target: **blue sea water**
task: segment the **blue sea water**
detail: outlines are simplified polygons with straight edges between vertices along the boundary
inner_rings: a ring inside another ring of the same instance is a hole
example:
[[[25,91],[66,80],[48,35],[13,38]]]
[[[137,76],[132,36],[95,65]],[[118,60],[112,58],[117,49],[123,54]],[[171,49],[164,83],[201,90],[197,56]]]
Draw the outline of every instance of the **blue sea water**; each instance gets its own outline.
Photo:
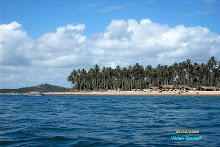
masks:
[[[180,96],[54,96],[47,95],[43,97],[19,95],[0,95],[0,146],[194,146],[220,146],[220,97]],[[192,137],[203,137],[199,140],[171,140],[173,136],[186,138],[187,136]],[[177,134],[175,130],[198,130],[199,134]]]

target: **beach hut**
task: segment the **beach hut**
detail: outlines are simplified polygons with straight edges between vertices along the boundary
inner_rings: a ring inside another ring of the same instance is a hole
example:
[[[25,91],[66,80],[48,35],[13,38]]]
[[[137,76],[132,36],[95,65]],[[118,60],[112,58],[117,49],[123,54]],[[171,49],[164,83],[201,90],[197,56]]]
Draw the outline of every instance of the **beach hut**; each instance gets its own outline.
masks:
[[[155,87],[150,87],[149,89],[153,91],[156,91],[161,90],[159,91],[163,90],[163,87],[162,86],[159,86]]]
[[[167,91],[171,90],[171,92],[174,88],[173,89],[174,85],[162,85],[161,84],[162,90]]]
[[[193,90],[195,88],[185,85],[176,85],[172,88],[176,89],[181,90]]]
[[[185,85],[160,85],[164,88],[162,89],[166,89],[179,90],[191,90],[195,89],[195,88]]]
[[[160,85],[164,88],[162,89],[173,89],[174,85]]]
[[[150,90],[155,91],[159,90],[158,89],[158,87],[150,87]]]
[[[213,86],[200,86],[198,89],[201,91],[218,91],[218,88]]]

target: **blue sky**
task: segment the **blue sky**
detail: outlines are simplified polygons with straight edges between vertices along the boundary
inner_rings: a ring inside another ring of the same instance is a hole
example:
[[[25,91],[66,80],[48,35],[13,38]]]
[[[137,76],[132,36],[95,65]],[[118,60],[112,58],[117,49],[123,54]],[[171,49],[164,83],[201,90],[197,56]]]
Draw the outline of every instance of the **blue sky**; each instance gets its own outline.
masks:
[[[89,35],[100,32],[104,32],[105,27],[110,23],[112,19],[134,19],[138,21],[144,18],[148,18],[155,22],[162,24],[167,24],[171,27],[181,24],[188,26],[199,26],[208,27],[213,32],[220,33],[220,0],[129,0],[117,0],[112,1],[108,0],[0,0],[0,24],[7,24],[14,21],[22,24],[23,29],[27,31],[30,36],[35,39],[46,32],[54,32],[57,27],[69,24],[77,24],[81,23],[87,26],[84,32],[85,34]]]
[[[138,63],[144,66],[150,65],[165,64],[169,65],[175,62],[180,62],[189,58],[194,62],[206,62],[211,56],[215,56],[218,61],[220,60],[220,0],[116,0],[112,1],[108,0],[8,0],[0,0],[0,88],[16,88],[35,85],[44,83],[48,83],[61,86],[70,87],[70,85],[65,79],[73,69],[83,68],[88,69],[99,63],[100,67],[107,66],[115,67],[117,65],[124,67]]]

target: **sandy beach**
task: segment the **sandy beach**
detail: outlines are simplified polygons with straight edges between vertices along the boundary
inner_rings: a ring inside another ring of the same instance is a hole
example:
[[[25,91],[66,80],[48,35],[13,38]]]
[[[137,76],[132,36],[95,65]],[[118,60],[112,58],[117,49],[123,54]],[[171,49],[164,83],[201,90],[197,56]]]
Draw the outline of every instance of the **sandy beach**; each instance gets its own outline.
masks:
[[[220,96],[220,91],[195,91],[181,92],[181,93],[177,91],[164,91],[160,92],[156,91],[147,92],[141,91],[105,91],[101,92],[97,91],[82,91],[80,92],[45,92],[42,94],[47,95],[126,95],[143,96],[149,96],[153,95],[158,96]],[[30,93],[0,93],[0,95],[30,95]]]
[[[48,92],[43,94],[48,95],[141,95],[139,96],[148,95],[165,95],[163,96],[170,95],[187,96],[187,95],[190,96],[220,96],[220,91],[192,91],[184,92],[180,93],[176,91],[165,91],[161,92],[155,91],[150,92],[136,91],[108,91],[98,92],[92,91],[90,92],[83,91],[79,92]]]

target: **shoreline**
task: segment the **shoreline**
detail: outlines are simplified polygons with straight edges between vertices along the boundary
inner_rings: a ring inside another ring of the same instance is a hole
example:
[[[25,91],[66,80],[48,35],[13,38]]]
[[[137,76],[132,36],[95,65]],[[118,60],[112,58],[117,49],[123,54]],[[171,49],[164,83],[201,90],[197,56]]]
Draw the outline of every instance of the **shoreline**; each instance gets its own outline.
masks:
[[[165,92],[160,92],[154,91],[150,92],[134,91],[115,91],[93,92],[86,92],[82,91],[84,92],[53,92],[43,93],[46,95],[120,95],[140,96],[220,96],[220,91],[194,91],[184,92],[179,94],[178,92],[169,92],[171,91]]]
[[[165,91],[161,92],[155,91],[150,92],[138,91],[105,91],[101,92],[97,91],[82,91],[80,92],[44,92],[44,95],[117,95],[115,96],[119,95],[138,96],[220,96],[220,91],[192,91],[184,92],[180,93],[176,91]],[[21,93],[23,94],[17,93],[0,93],[0,95],[30,95],[30,93]]]

